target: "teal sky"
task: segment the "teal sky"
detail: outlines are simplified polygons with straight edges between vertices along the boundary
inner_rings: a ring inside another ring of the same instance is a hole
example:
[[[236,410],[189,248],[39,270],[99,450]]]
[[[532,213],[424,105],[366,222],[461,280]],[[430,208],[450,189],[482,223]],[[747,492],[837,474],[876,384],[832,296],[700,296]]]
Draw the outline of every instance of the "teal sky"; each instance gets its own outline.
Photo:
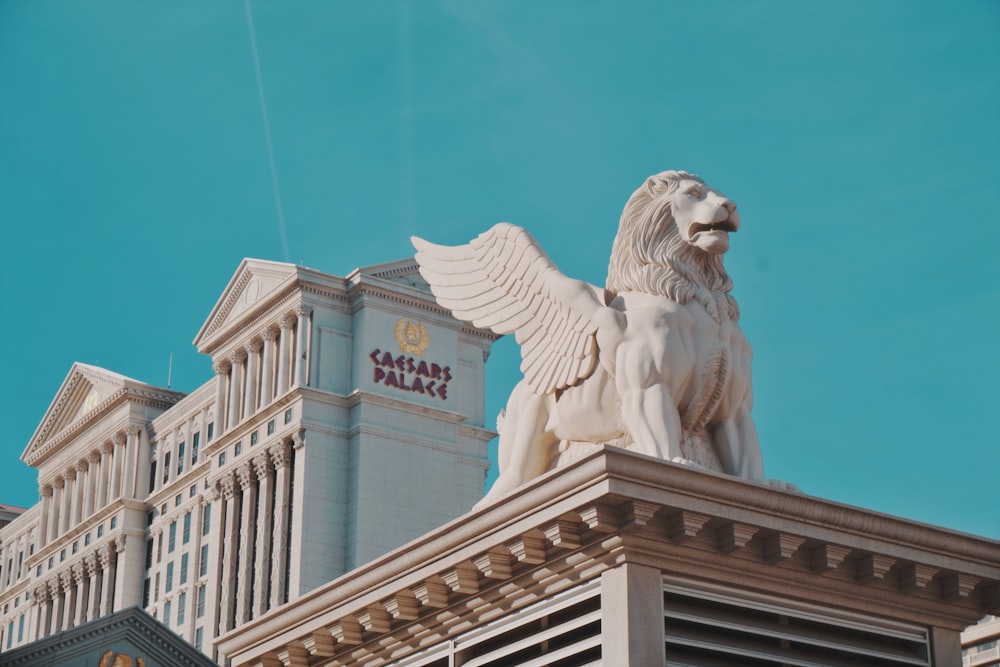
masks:
[[[564,273],[602,285],[621,207],[647,175],[670,167],[696,172],[738,202],[744,222],[726,260],[754,349],[755,416],[769,476],[796,482],[805,493],[1000,539],[997,473],[1000,468],[1000,259],[1000,3],[991,0],[942,2],[864,0],[688,2],[284,2],[251,0],[284,219],[279,225],[244,2],[226,1],[0,0],[0,266],[3,442],[0,502],[26,506],[37,501],[36,476],[18,458],[74,360],[93,363],[149,383],[166,384],[169,354],[173,354],[173,388],[190,391],[211,378],[210,360],[197,354],[191,342],[243,256],[294,261],[334,274],[410,255],[410,234],[449,244],[465,242],[500,219],[529,228]],[[488,415],[496,414],[517,378],[517,346],[502,339],[488,363]]]

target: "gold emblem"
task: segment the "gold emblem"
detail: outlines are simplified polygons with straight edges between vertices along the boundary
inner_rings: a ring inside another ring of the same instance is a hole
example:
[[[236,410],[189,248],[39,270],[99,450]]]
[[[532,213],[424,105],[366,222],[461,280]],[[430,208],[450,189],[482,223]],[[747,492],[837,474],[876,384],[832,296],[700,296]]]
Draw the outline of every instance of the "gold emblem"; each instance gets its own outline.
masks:
[[[132,658],[124,654],[116,654],[109,649],[102,657],[99,663],[99,667],[133,667],[133,663]],[[136,657],[135,667],[145,667],[145,661],[140,657]]]
[[[414,323],[401,318],[397,323],[395,327],[395,337],[401,351],[405,354],[411,354],[417,356],[421,356],[427,348],[429,344],[429,334],[424,324],[418,322]]]

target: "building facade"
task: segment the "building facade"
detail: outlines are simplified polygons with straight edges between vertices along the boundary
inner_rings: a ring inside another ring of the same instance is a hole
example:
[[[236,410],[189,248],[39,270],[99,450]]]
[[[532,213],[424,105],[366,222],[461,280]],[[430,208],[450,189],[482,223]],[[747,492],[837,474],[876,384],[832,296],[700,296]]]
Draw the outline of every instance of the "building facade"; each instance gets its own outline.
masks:
[[[41,501],[0,527],[0,651],[16,648],[137,605],[210,657],[214,657],[213,639],[462,514],[480,498],[488,465],[486,444],[495,434],[483,426],[483,370],[494,335],[463,325],[437,306],[410,260],[359,269],[343,279],[293,264],[244,259],[195,339],[197,350],[211,357],[215,376],[189,395],[153,386],[91,365],[74,364],[21,457],[37,470]]]

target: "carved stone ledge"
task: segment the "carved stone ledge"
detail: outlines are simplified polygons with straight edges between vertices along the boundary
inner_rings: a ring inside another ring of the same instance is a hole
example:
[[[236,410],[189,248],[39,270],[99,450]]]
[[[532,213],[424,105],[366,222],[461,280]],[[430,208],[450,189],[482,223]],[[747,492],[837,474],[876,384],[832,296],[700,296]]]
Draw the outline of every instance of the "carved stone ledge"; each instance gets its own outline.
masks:
[[[447,570],[440,575],[445,584],[453,591],[457,593],[468,594],[474,594],[479,592],[479,571],[474,563],[466,561],[458,564],[455,568]]]
[[[961,573],[943,573],[939,576],[941,597],[945,600],[951,600],[962,597],[969,597],[972,592],[980,581],[979,577]]]
[[[412,589],[412,591],[423,606],[434,608],[443,608],[448,606],[448,602],[450,587],[439,577],[432,577]]]
[[[877,554],[865,554],[855,559],[855,575],[858,581],[865,583],[884,579],[886,575],[895,563],[897,559]]]
[[[328,630],[338,644],[354,645],[359,644],[363,641],[363,629],[360,623],[354,618],[344,618],[330,626]]]
[[[335,639],[326,630],[311,633],[300,640],[303,646],[311,656],[315,656],[328,657],[333,655],[335,651],[336,643]]]
[[[909,592],[918,589],[926,589],[938,571],[937,569],[926,565],[911,563],[904,563],[898,569],[897,577],[899,589],[904,592]]]
[[[619,513],[617,508],[603,503],[594,503],[578,510],[581,519],[587,526],[591,530],[595,530],[599,532],[608,533],[615,532],[619,527]]]
[[[697,536],[698,534],[711,517],[700,513],[685,511],[677,511],[670,516],[667,520],[666,531],[668,539],[678,543]]]
[[[662,505],[637,499],[633,499],[626,503],[623,519],[624,527],[633,527],[640,528],[648,525],[652,522],[655,515],[662,509]]]
[[[307,667],[308,663],[308,652],[300,645],[291,644],[275,651],[277,657],[284,667]]]
[[[814,573],[820,573],[825,571],[837,569],[852,551],[850,548],[841,546],[823,543],[816,546],[809,551],[809,564],[810,570]]]
[[[772,564],[785,559],[790,559],[801,546],[806,542],[805,538],[800,537],[779,532],[772,534],[765,538],[764,542],[763,553],[765,561]]]
[[[383,633],[391,631],[391,618],[388,612],[384,608],[373,606],[367,608],[356,615],[356,619],[364,631],[368,632]]]
[[[479,571],[487,578],[502,580],[508,579],[512,576],[513,566],[516,561],[514,557],[509,550],[501,548],[497,548],[486,553],[474,560],[475,564]]]
[[[726,522],[718,527],[716,535],[716,546],[719,551],[726,553],[745,548],[747,544],[754,536],[759,531],[758,527],[736,522]]]
[[[517,539],[505,545],[511,552],[514,557],[519,563],[538,564],[545,562],[546,558],[546,549],[547,541],[544,536],[540,531],[532,531],[532,532],[521,536]]]
[[[416,595],[410,591],[401,591],[382,604],[393,619],[404,620],[414,620],[419,618],[421,604]]]
[[[553,546],[563,549],[576,549],[581,546],[580,529],[580,525],[578,522],[566,519],[559,519],[554,522],[541,528],[548,542]]]

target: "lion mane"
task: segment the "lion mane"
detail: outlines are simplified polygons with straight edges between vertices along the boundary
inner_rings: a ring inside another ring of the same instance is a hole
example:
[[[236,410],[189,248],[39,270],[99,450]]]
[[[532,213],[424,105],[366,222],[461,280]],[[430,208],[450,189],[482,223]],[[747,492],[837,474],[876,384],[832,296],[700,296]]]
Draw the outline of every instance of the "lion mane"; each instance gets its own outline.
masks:
[[[736,301],[730,294],[733,284],[723,265],[721,254],[707,253],[687,243],[676,226],[671,206],[680,183],[686,179],[705,183],[700,177],[681,171],[666,171],[650,177],[631,195],[624,208],[610,258],[606,288],[614,296],[626,290],[664,296],[683,306],[694,299],[702,304],[713,319],[721,323],[724,319],[739,320],[739,310]]]

